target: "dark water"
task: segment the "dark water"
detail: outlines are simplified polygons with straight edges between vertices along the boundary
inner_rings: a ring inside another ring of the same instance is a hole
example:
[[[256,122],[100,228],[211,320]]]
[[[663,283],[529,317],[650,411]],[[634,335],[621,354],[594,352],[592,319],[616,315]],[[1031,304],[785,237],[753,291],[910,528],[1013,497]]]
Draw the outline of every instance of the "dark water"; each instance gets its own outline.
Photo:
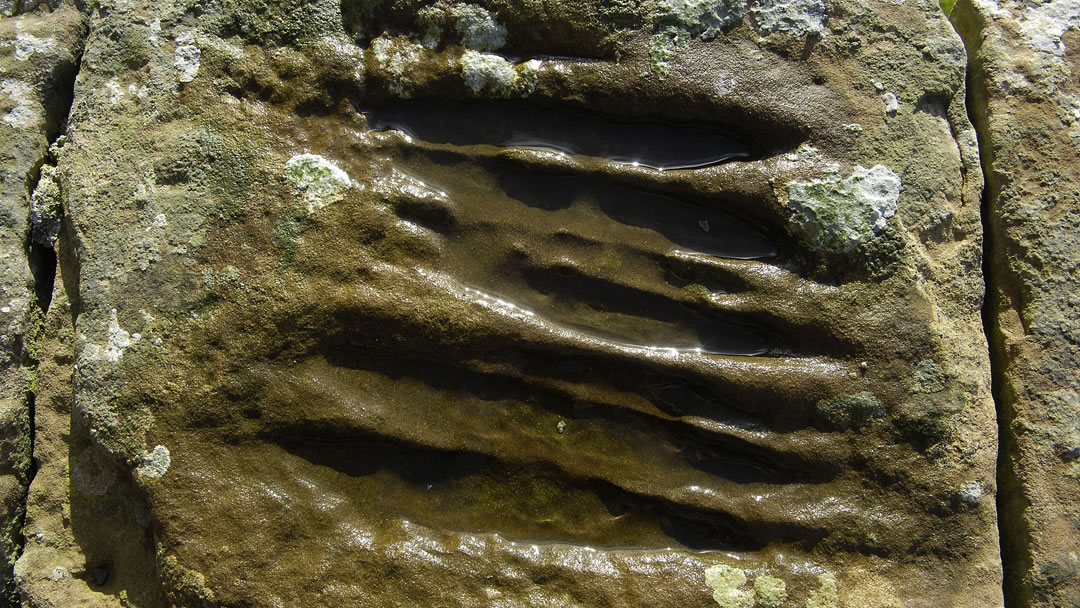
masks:
[[[365,110],[370,126],[377,130],[398,130],[418,139],[434,143],[461,145],[485,145],[519,148],[536,148],[573,155],[588,156],[665,170],[689,169],[708,166],[751,155],[749,146],[731,136],[697,126],[643,122],[618,121],[576,110],[527,107],[501,103],[482,103],[450,106],[432,103],[410,103]]]

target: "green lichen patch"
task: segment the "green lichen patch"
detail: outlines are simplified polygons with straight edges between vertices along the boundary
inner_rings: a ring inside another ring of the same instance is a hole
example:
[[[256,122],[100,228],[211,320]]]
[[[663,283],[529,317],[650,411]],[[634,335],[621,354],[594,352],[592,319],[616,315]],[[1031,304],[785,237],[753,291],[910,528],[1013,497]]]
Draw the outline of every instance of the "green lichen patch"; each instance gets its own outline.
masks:
[[[825,28],[825,21],[827,17],[827,10],[824,0],[758,0],[751,9],[755,24],[758,30],[764,34],[776,32],[785,32],[796,37],[802,37],[808,35],[823,35]]]
[[[755,604],[754,591],[744,588],[748,580],[743,570],[725,565],[715,565],[705,570],[705,577],[706,585],[712,590],[714,601],[723,608],[752,608]]]
[[[915,367],[912,380],[912,392],[926,394],[942,392],[946,388],[947,377],[941,366],[931,359],[927,359],[919,362]]]
[[[744,13],[744,3],[739,0],[660,0],[658,12],[658,20],[662,27],[673,27],[683,31],[692,36],[699,36],[704,40],[711,40],[741,20]]]
[[[816,407],[817,414],[831,427],[843,430],[859,430],[884,418],[886,411],[883,405],[869,392],[862,392],[857,394],[836,396],[830,399],[825,399],[817,402]]]
[[[924,413],[898,416],[892,423],[897,439],[907,443],[917,450],[925,451],[929,448],[946,440],[950,433],[948,421],[949,414],[945,411],[937,408],[933,408]]]
[[[833,574],[826,573],[818,576],[819,585],[819,589],[811,593],[806,602],[806,608],[838,608],[839,604],[837,580]]]
[[[767,575],[761,575],[756,578],[754,582],[754,591],[759,604],[767,608],[775,608],[780,606],[787,600],[788,596],[785,582],[781,579]]]
[[[300,191],[310,213],[342,199],[348,189],[352,187],[352,181],[346,173],[330,161],[321,156],[312,154],[302,154],[292,157],[286,164],[284,174]]]
[[[60,229],[60,217],[62,213],[61,192],[56,167],[49,165],[44,165],[41,169],[39,180],[31,197],[30,220],[32,228],[32,237],[35,242],[48,247],[53,247]]]
[[[813,248],[833,252],[849,252],[884,231],[888,219],[896,214],[901,188],[900,178],[884,165],[876,165],[869,170],[858,165],[850,177],[844,179],[834,176],[807,182],[793,181],[788,184],[788,208],[794,212],[793,221],[795,228]]]

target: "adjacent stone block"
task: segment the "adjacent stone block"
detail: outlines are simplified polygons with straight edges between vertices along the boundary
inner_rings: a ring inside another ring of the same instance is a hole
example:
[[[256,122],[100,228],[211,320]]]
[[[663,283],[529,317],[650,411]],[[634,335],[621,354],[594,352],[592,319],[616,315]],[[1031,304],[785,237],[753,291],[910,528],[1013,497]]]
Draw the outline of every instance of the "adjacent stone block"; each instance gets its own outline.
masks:
[[[1080,181],[1076,176],[1080,146],[1080,58],[1080,7],[1075,2],[960,2],[952,14],[973,55],[971,109],[981,133],[983,163],[987,170],[987,219],[990,259],[987,268],[991,297],[988,317],[1002,417],[1002,526],[1008,600],[1016,606],[1080,606],[1080,385],[1080,293],[1077,260],[1080,255]]]

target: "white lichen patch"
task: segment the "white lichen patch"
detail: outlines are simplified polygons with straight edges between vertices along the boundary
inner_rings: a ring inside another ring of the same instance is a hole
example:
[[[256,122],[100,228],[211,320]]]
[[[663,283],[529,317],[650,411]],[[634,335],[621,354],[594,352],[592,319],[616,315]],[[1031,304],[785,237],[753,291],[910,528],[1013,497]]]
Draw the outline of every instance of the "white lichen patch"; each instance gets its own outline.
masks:
[[[495,14],[477,5],[459,3],[451,6],[449,13],[455,24],[455,29],[463,46],[478,51],[491,51],[496,50],[504,46],[507,40],[507,29],[497,22]]]
[[[1036,51],[1063,58],[1066,50],[1061,36],[1071,28],[1080,27],[1080,0],[1051,0],[1050,2],[1034,4],[1024,10],[1022,19],[1019,23],[1020,30],[1024,35],[1027,44]]]
[[[899,108],[899,101],[896,95],[890,91],[882,95],[882,100],[885,105],[885,111],[890,117],[896,114]]]
[[[193,81],[199,72],[201,52],[198,46],[195,46],[195,36],[193,31],[187,31],[177,36],[176,41],[178,45],[174,52],[174,66],[178,73],[178,82],[185,83]]]
[[[502,48],[507,42],[508,32],[504,26],[498,22],[496,14],[479,5],[466,3],[456,3],[448,5],[444,0],[423,8],[417,12],[418,25],[422,28],[421,39],[424,46],[434,48],[440,44],[447,30],[452,29],[456,34],[456,40],[465,48],[478,51],[493,51]]]
[[[161,18],[156,18],[149,26],[148,42],[155,47],[160,47],[161,42],[159,37],[162,31]]]
[[[371,50],[376,60],[378,67],[387,77],[390,92],[402,98],[407,98],[411,97],[414,84],[408,77],[408,71],[421,60],[423,48],[402,37],[393,39],[383,36],[372,41]]]
[[[168,449],[158,444],[151,452],[142,451],[140,455],[141,461],[135,472],[140,476],[154,479],[158,479],[164,476],[168,470],[171,463],[171,458]]]
[[[983,495],[983,491],[981,485],[976,481],[972,481],[964,484],[959,488],[958,495],[959,499],[964,503],[970,506],[977,506]]]
[[[537,59],[516,65],[501,56],[468,50],[460,58],[461,69],[466,86],[476,94],[487,93],[502,97],[508,97],[514,94],[527,95],[535,89],[540,63]]]
[[[3,122],[16,129],[26,129],[40,124],[42,118],[39,104],[34,101],[34,89],[29,84],[15,80],[0,81],[0,92],[9,97],[12,107],[3,117]]]
[[[744,588],[747,582],[747,578],[744,570],[724,565],[715,565],[705,570],[705,584],[712,590],[714,601],[722,608],[753,608],[755,604],[754,590]]]
[[[827,17],[827,10],[824,0],[757,0],[750,10],[758,30],[764,34],[776,32],[785,32],[797,37],[802,37],[810,34],[822,36],[825,32],[825,21]]]
[[[661,23],[678,27],[695,36],[699,35],[704,40],[711,40],[743,18],[745,4],[740,0],[659,0],[658,15]]]
[[[1023,46],[1016,46],[1016,50],[1030,49],[1030,56],[1014,52],[1015,56],[1009,58],[1008,63],[1023,67],[1021,71],[1031,78],[1030,84],[1024,74],[1011,70],[1000,70],[999,84],[1007,86],[1014,90],[1022,90],[1031,84],[1038,84],[1046,93],[1055,93],[1063,82],[1072,77],[1072,71],[1066,61],[1066,46],[1062,36],[1071,28],[1080,28],[1080,0],[1053,0],[1035,3],[1021,3],[1013,1],[974,0],[979,10],[993,16],[1001,22],[1009,24],[1017,40]]]
[[[302,194],[310,214],[318,210],[343,199],[348,189],[354,186],[348,174],[326,158],[313,154],[302,154],[293,157],[285,164],[284,176],[293,183]]]
[[[125,94],[124,90],[115,79],[110,79],[103,85],[108,92],[110,105],[116,105],[121,102]]]
[[[82,356],[91,361],[103,361],[115,363],[123,359],[124,350],[141,339],[141,335],[137,333],[130,333],[119,326],[116,309],[112,309],[105,330],[105,336],[106,340],[104,345],[92,343],[87,343],[84,348]],[[80,335],[85,341],[87,337]]]
[[[765,608],[776,608],[780,606],[787,600],[788,596],[786,588],[786,583],[781,579],[767,575],[759,575],[754,582],[754,590],[758,603]]]
[[[30,33],[22,32],[18,32],[15,37],[14,44],[15,56],[17,60],[26,61],[30,59],[35,53],[44,54],[49,54],[55,49],[55,37],[39,38]]]
[[[849,251],[880,233],[887,226],[887,220],[897,212],[901,183],[900,177],[883,165],[877,165],[869,169],[857,165],[851,177],[841,180],[837,175],[809,182],[795,181],[788,184],[788,208],[794,212],[793,221],[804,234],[810,244],[820,249],[836,252]]]
[[[818,575],[819,589],[811,593],[806,602],[806,608],[838,608],[839,604],[837,580],[834,575],[829,573]]]
[[[123,356],[124,350],[132,344],[137,341],[142,337],[137,333],[130,333],[119,326],[116,309],[110,310],[110,318],[107,329],[107,342],[103,353],[105,360],[112,362],[118,362]]]

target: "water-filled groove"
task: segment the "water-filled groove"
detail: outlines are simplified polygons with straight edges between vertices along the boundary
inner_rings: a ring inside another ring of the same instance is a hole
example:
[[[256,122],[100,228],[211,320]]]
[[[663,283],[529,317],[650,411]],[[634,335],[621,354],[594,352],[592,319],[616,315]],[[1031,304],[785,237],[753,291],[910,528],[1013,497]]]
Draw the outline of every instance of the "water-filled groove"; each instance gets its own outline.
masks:
[[[371,128],[378,130],[397,130],[424,141],[461,146],[474,145],[545,150],[560,154],[588,156],[663,170],[689,169],[717,164],[733,159],[752,156],[751,148],[739,138],[696,126],[624,121],[618,121],[576,110],[518,106],[502,103],[477,103],[448,107],[444,104],[415,102],[365,109]]]
[[[379,492],[367,493],[370,508],[385,510],[429,526],[476,533],[496,532],[513,540],[569,543],[607,548],[655,549],[681,547],[699,550],[751,551],[775,541],[814,544],[823,534],[811,528],[775,522],[748,522],[732,514],[675,504],[658,497],[635,493],[600,479],[575,477],[548,465],[522,465],[488,454],[463,450],[445,451],[360,432],[347,437],[319,434],[316,429],[286,428],[263,436],[294,455],[347,476],[360,487],[375,482]]]

